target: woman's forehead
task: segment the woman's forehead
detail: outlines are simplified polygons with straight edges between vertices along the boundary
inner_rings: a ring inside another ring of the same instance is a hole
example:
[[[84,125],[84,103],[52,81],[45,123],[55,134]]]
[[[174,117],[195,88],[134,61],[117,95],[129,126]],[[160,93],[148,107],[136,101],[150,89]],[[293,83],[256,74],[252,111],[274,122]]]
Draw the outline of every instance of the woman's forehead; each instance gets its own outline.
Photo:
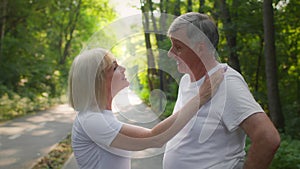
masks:
[[[109,53],[104,57],[106,57],[108,62],[112,63],[116,61],[116,59],[114,55],[110,53]]]
[[[114,67],[117,63],[117,59],[111,54],[108,54],[107,57],[108,59],[107,60],[108,64],[107,62],[109,68],[110,68]]]

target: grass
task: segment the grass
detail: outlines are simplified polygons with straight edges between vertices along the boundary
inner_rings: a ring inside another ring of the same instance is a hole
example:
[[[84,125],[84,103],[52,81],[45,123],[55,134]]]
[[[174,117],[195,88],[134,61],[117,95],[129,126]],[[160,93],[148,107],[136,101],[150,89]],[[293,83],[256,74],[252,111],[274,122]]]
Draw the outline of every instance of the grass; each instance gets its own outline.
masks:
[[[55,148],[49,152],[47,156],[45,156],[38,161],[33,167],[32,169],[61,169],[72,153],[71,140],[71,134],[68,134],[66,138],[59,142]]]

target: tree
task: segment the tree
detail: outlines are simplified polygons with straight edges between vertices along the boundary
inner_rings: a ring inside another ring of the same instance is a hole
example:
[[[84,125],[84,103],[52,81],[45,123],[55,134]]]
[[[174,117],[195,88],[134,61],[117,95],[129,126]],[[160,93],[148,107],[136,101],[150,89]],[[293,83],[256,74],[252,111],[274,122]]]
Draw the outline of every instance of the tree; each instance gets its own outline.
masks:
[[[220,15],[223,25],[223,27],[229,50],[230,55],[229,58],[229,63],[233,68],[239,72],[241,72],[239,60],[237,52],[237,38],[236,23],[233,22],[233,17],[237,18],[237,14],[236,9],[234,12],[230,13],[229,8],[226,2],[226,0],[220,0]],[[237,6],[237,0],[233,0],[233,2],[232,6]]]
[[[79,1],[76,3],[74,3],[74,1],[69,3],[69,9],[72,9],[73,11],[73,12],[69,14],[69,21],[67,25],[66,26],[64,40],[66,41],[64,46],[63,48],[63,52],[59,62],[60,64],[64,64],[66,60],[67,57],[69,56],[70,52],[71,43],[73,39],[73,36],[74,32],[76,29],[77,24],[80,12],[80,10],[82,2],[81,0],[77,0]],[[74,4],[76,5],[73,5]]]
[[[152,49],[152,46],[150,36],[150,25],[149,14],[151,15],[150,11],[149,13],[149,8],[152,8],[152,2],[151,0],[147,0],[147,2],[141,0],[141,10],[144,18],[143,19],[143,24],[145,41],[147,53],[147,66],[148,64],[147,75],[148,83],[150,91],[152,91],[154,88],[154,84],[152,77],[156,74],[155,65],[155,61]]]
[[[174,11],[174,15],[176,16],[180,16],[181,14],[181,10],[180,9],[181,7],[180,0],[175,0]]]
[[[83,42],[88,40],[95,31],[106,22],[112,20],[115,16],[108,4],[108,0],[72,0],[60,1],[56,0],[46,1],[30,1],[16,0],[14,1],[2,0],[0,4],[1,11],[0,14],[1,43],[0,48],[0,78],[0,97],[7,93],[16,93],[21,97],[27,97],[32,100],[42,95],[48,97],[55,97],[61,95],[64,90],[68,73],[68,67],[72,58],[81,50]]]
[[[192,12],[193,9],[192,0],[187,0],[187,12]]]
[[[284,119],[283,115],[281,111],[281,107],[279,93],[278,85],[277,72],[276,58],[275,49],[275,44],[274,19],[274,15],[273,11],[272,0],[264,0],[263,5],[263,16],[264,34],[265,50],[264,48],[265,54],[266,66],[265,66],[267,82],[268,104],[271,119],[276,127],[280,129],[284,129]]]
[[[1,62],[1,58],[3,51],[4,36],[5,34],[6,21],[7,15],[6,17],[7,7],[7,0],[3,0],[1,5],[0,8],[2,11],[1,18],[0,16],[1,20],[0,25],[1,29],[0,36],[0,60]]]

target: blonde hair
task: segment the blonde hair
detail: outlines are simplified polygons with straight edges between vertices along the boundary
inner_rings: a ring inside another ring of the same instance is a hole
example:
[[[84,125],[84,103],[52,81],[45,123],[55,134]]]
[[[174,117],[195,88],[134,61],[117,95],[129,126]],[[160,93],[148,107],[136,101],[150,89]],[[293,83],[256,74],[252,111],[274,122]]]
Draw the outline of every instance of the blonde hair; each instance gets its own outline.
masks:
[[[68,81],[68,94],[69,104],[77,111],[82,112],[90,110],[91,111],[97,111],[106,109],[107,96],[106,85],[105,87],[106,70],[110,68],[114,59],[111,53],[104,49],[100,48],[94,48],[96,49],[87,50],[78,55],[74,60],[70,69]]]

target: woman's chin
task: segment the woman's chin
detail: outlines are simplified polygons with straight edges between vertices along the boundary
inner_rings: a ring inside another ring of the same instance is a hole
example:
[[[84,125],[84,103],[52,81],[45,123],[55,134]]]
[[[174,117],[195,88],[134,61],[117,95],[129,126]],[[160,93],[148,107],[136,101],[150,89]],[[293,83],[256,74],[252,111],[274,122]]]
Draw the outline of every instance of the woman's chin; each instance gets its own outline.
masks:
[[[122,85],[117,91],[116,89],[114,93],[116,93],[116,94],[120,92],[122,90],[128,87],[129,87],[130,83],[127,81],[128,82],[123,84],[125,85]]]
[[[123,89],[129,86],[130,85],[129,81],[125,78],[124,80],[124,84],[122,88]]]

